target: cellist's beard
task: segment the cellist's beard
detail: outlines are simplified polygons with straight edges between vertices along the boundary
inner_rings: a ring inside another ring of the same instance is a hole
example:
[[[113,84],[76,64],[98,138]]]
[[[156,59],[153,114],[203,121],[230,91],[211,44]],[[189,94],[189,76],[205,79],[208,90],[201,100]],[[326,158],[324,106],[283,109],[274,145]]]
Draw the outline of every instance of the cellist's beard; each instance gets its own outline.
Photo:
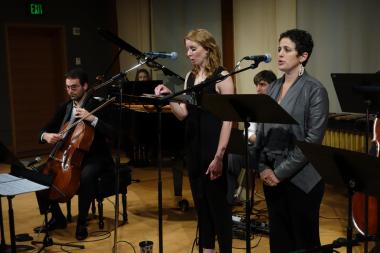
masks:
[[[69,97],[74,101],[78,103],[80,102],[83,97],[83,95],[81,96],[79,96],[76,94],[72,95]]]

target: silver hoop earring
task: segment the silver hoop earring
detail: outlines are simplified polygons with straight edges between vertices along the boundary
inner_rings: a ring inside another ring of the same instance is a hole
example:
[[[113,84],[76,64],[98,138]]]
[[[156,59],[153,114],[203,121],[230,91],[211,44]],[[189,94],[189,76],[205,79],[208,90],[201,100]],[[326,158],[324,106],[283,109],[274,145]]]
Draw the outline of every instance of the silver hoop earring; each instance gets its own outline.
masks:
[[[302,76],[304,72],[304,67],[301,63],[299,70],[298,76]]]

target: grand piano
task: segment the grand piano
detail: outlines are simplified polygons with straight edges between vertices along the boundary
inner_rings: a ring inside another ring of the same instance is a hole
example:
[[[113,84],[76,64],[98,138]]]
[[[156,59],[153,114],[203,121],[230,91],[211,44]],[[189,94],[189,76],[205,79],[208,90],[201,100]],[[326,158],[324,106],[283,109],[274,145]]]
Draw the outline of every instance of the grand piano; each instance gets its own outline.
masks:
[[[143,94],[153,94],[156,86],[163,82],[160,80],[152,81],[133,81],[127,82],[123,90],[122,113],[123,124],[122,137],[122,145],[131,162],[135,166],[145,166],[155,164],[157,157],[157,132],[158,116],[154,106],[147,104],[135,103],[127,100],[129,95],[139,96]],[[181,153],[184,147],[184,124],[175,117],[171,112],[169,106],[164,106],[162,112],[162,153],[164,159],[172,158]],[[114,108],[112,117],[116,124],[119,117],[118,112],[118,108]],[[119,90],[115,88],[111,88],[108,95],[120,97],[118,94]],[[120,105],[118,100],[118,105]]]
[[[122,148],[130,159],[130,164],[136,167],[149,166],[153,166],[157,164],[158,136],[157,137],[158,115],[154,106],[149,104],[134,103],[128,100],[128,95],[139,96],[143,94],[154,94],[154,89],[157,85],[162,83],[161,79],[152,81],[130,81],[124,84],[123,93],[123,101],[121,101],[122,108]],[[161,135],[163,165],[172,167],[173,171],[174,188],[175,196],[182,196],[182,179],[184,163],[184,123],[178,120],[171,112],[170,107],[167,105],[162,108],[162,137]],[[112,118],[115,125],[118,125],[120,102],[118,100],[118,105],[113,110]],[[109,88],[108,92],[110,96],[120,97],[119,88]],[[182,210],[187,209],[189,203],[185,200],[181,200],[179,205]]]

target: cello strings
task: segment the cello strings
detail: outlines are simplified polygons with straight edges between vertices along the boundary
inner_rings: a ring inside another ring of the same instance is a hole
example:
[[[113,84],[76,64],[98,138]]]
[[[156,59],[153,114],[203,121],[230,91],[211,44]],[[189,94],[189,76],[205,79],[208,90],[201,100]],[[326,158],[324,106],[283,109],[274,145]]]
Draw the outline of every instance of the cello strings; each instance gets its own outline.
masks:
[[[115,101],[116,98],[114,97],[105,102],[101,105],[94,109],[93,111],[89,112],[84,116],[77,121],[72,124],[60,132],[59,133],[60,135],[64,135],[66,133],[74,127],[81,122],[86,118],[92,114],[96,112],[112,102]]]

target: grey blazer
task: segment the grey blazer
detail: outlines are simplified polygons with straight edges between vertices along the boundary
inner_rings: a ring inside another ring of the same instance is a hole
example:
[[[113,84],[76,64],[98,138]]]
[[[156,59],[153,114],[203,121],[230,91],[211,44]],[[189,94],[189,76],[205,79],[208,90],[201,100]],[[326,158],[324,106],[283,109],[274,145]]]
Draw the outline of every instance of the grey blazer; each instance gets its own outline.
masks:
[[[259,124],[258,129],[256,145],[259,153],[259,171],[262,171],[269,166],[273,169],[275,174],[280,181],[288,180],[306,193],[309,193],[321,179],[321,177],[313,166],[307,160],[300,149],[295,144],[295,140],[321,144],[323,139],[328,120],[329,104],[327,91],[319,81],[304,72],[302,76],[298,78],[290,88],[280,104],[298,123],[298,125],[270,124]],[[268,95],[277,100],[285,77],[282,77],[271,84]]]

